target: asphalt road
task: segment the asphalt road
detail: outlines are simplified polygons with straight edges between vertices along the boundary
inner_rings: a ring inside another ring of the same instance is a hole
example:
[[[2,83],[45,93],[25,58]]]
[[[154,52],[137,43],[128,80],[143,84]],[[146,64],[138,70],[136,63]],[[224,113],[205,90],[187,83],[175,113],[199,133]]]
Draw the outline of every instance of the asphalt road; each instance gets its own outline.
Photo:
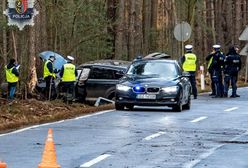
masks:
[[[248,88],[239,88],[238,91],[241,96],[240,98],[210,98],[207,94],[199,96],[197,100],[192,100],[192,106],[191,110],[180,112],[173,112],[168,108],[160,107],[146,109],[142,108],[135,108],[135,111],[107,111],[60,122],[31,127],[7,134],[0,135],[0,158],[8,163],[8,168],[35,168],[40,163],[48,128],[53,129],[58,161],[62,168],[78,168],[82,167],[103,168],[198,168],[204,167],[213,168],[248,168],[248,162],[247,158],[248,152]]]

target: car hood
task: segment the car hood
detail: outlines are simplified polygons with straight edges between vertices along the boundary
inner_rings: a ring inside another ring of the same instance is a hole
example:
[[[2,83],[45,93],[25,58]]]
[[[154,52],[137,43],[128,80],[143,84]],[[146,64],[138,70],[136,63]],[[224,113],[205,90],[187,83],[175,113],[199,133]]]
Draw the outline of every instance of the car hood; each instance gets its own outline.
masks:
[[[65,63],[67,63],[67,60],[61,55],[52,51],[46,51],[39,53],[39,56],[44,62],[48,60],[50,56],[54,56],[55,58],[54,64],[54,68],[60,70]]]
[[[120,84],[126,85],[129,86],[139,85],[144,86],[146,85],[151,86],[163,87],[164,86],[175,86],[179,82],[178,78],[161,78],[149,77],[129,76],[125,76],[120,80]]]

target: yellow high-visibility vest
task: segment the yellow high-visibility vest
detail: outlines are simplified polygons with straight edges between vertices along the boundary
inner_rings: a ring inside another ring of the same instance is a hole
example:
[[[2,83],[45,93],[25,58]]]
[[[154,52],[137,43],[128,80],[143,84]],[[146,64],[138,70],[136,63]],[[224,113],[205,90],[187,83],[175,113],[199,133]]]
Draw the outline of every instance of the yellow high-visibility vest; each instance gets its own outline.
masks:
[[[47,67],[47,64],[52,61],[48,60],[47,60],[44,65],[43,74],[43,78],[45,78],[49,76],[51,76],[55,78],[56,76],[56,74],[55,73],[51,73]],[[53,65],[53,64],[52,63],[52,65]],[[53,68],[54,70],[54,67]]]
[[[196,71],[196,64],[197,58],[195,54],[191,53],[187,53],[186,55],[185,53],[185,62],[183,64],[183,70],[188,72],[191,71]]]
[[[208,64],[207,68],[209,69],[211,65],[213,60],[213,56],[212,56],[209,61]]]
[[[71,64],[72,63],[66,63],[68,64],[64,64],[64,70],[62,78],[63,83],[64,82],[72,82],[76,81],[75,70],[75,65]]]
[[[6,66],[5,65],[6,77],[7,82],[12,83],[18,82],[19,78],[20,77],[17,77],[14,73],[13,75],[12,70],[15,68],[13,67],[10,69],[6,68],[8,67]]]

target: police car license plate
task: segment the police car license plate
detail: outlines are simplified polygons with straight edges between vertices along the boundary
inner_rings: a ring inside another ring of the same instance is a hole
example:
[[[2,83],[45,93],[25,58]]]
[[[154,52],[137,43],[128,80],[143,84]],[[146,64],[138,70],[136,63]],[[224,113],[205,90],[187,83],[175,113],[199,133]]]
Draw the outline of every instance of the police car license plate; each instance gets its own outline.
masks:
[[[156,95],[152,94],[138,94],[136,98],[139,99],[156,99]]]

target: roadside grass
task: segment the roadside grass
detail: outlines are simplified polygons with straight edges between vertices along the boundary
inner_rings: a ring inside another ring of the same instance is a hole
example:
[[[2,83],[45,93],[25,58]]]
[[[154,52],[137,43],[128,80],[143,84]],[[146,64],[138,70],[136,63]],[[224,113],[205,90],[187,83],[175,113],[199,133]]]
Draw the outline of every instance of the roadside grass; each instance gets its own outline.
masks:
[[[8,104],[6,100],[0,99],[0,133],[7,132],[17,129],[33,125],[62,120],[63,119],[68,119],[87,114],[110,109],[112,109],[115,107],[112,105],[103,105],[98,107],[90,106],[84,104],[78,103],[74,103],[70,105],[64,104],[61,100],[51,101],[39,101],[34,99],[24,100],[15,100],[12,104]]]

